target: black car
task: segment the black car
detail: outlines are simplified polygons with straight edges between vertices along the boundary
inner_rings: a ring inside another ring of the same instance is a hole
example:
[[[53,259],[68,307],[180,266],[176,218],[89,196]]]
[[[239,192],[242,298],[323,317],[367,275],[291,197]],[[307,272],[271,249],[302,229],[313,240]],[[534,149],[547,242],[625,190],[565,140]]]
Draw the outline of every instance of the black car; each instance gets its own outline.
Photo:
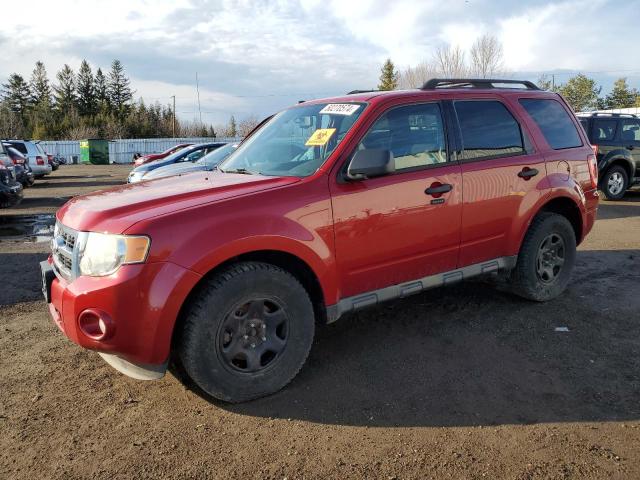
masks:
[[[640,116],[620,113],[597,113],[579,114],[579,119],[593,147],[597,157],[599,173],[599,187],[608,200],[618,200],[622,199],[627,189],[633,185],[640,183]]]
[[[4,208],[16,205],[23,199],[23,187],[16,179],[15,167],[6,153],[3,145],[0,151],[0,208]]]

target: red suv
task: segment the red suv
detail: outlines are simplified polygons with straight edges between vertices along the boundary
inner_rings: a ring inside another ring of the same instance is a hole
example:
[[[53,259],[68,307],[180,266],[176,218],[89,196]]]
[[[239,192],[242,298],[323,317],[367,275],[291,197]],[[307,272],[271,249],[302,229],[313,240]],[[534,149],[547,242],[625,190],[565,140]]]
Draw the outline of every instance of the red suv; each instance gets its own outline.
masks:
[[[74,198],[58,211],[50,259],[42,263],[43,287],[53,319],[67,337],[83,347],[97,351],[111,365],[135,379],[161,378],[171,358],[205,391],[217,398],[236,403],[273,393],[289,383],[304,364],[312,343],[316,324],[329,323],[350,312],[474,276],[498,272],[509,276],[515,293],[529,300],[546,301],[560,295],[568,285],[578,245],[592,228],[598,204],[597,169],[593,152],[574,114],[559,95],[539,90],[533,83],[508,80],[430,80],[420,90],[362,93],[300,103],[272,117],[213,172],[200,172],[119,187]]]

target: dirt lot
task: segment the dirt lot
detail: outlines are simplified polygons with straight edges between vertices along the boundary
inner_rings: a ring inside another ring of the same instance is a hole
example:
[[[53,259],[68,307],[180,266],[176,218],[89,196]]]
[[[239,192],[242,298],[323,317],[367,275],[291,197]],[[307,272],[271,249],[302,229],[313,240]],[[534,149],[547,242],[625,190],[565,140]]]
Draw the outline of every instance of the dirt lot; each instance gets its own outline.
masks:
[[[580,249],[572,283],[563,297],[546,304],[530,303],[495,289],[490,281],[477,281],[433,291],[347,317],[319,331],[307,365],[288,388],[268,398],[235,407],[209,401],[170,376],[160,381],[144,383],[126,378],[109,367],[94,353],[80,349],[65,339],[51,322],[44,302],[40,299],[38,261],[45,258],[46,244],[13,240],[0,242],[0,273],[4,283],[0,293],[0,478],[275,478],[383,478],[639,479],[640,467],[640,194],[632,191],[623,202],[603,204],[593,233]],[[128,172],[127,168],[66,166],[27,192],[22,206],[5,214],[53,212],[68,196],[121,182]],[[555,332],[556,327],[568,327],[568,332]]]

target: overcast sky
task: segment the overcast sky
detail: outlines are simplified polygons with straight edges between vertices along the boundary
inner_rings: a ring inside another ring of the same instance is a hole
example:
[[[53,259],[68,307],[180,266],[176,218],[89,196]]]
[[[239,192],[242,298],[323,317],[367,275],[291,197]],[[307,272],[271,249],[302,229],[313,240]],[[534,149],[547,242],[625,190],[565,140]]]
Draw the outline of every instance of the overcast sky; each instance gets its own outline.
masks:
[[[626,76],[632,85],[640,88],[640,0],[596,0],[566,1],[520,0],[281,0],[265,1],[185,0],[112,0],[103,2],[84,0],[4,1],[0,13],[1,82],[14,71],[29,77],[35,61],[43,60],[51,77],[66,62],[76,70],[84,57],[93,67],[108,70],[112,58],[121,59],[136,91],[146,101],[168,103],[175,93],[180,117],[192,120],[197,113],[195,78],[198,71],[203,122],[222,123],[233,113],[238,119],[251,113],[263,116],[303,99],[339,94],[353,89],[376,87],[381,63],[389,56],[400,69],[430,58],[435,47],[448,43],[468,48],[480,34],[493,33],[504,43],[505,63],[512,75],[524,72],[535,81],[540,72],[558,72],[557,81],[567,80],[569,71],[582,71],[598,79],[607,91],[615,77]]]

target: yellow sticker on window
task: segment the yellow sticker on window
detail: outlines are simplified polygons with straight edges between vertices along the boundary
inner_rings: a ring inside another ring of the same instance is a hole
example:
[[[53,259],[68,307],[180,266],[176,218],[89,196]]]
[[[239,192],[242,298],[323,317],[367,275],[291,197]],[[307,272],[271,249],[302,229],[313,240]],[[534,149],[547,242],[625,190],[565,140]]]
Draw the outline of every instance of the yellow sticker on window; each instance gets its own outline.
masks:
[[[305,144],[307,146],[324,146],[329,140],[335,132],[337,130],[334,128],[328,128],[324,129],[317,129],[310,137]]]

